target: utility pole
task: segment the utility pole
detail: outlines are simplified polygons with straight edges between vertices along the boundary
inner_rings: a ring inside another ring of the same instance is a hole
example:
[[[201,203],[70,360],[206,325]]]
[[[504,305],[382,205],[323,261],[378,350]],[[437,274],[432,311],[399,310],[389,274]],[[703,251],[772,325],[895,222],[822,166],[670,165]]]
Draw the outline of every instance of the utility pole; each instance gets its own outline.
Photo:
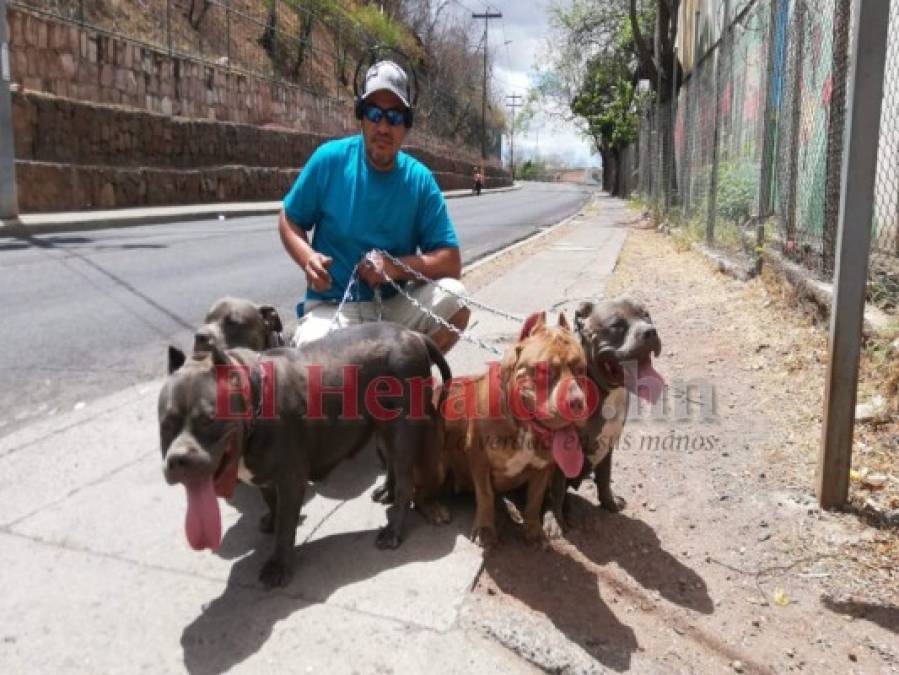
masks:
[[[483,80],[482,103],[482,130],[481,135],[482,155],[482,159],[487,159],[486,142],[486,116],[487,94],[487,68],[488,46],[488,27],[490,19],[502,18],[502,12],[486,12],[482,13],[473,13],[471,18],[476,19],[483,18],[485,23],[484,36],[484,59]]]
[[[0,226],[18,223],[18,210],[15,173],[15,158],[13,140],[10,82],[11,78],[9,52],[7,41],[7,0],[0,0]]]
[[[517,108],[523,105],[519,102],[522,97],[516,94],[505,97],[512,100],[506,104],[512,111],[512,118],[510,130],[510,163],[512,178],[514,182],[515,176],[514,153],[514,141],[515,113]]]

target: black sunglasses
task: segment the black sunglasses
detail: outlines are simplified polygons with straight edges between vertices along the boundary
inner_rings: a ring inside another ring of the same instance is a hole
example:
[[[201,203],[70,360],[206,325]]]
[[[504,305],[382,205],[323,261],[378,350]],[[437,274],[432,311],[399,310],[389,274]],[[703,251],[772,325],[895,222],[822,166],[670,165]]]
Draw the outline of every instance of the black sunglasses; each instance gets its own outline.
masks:
[[[366,119],[374,124],[378,124],[385,116],[389,125],[395,127],[405,123],[405,112],[401,110],[393,108],[389,109],[384,109],[372,104],[366,104],[363,109],[363,114]]]

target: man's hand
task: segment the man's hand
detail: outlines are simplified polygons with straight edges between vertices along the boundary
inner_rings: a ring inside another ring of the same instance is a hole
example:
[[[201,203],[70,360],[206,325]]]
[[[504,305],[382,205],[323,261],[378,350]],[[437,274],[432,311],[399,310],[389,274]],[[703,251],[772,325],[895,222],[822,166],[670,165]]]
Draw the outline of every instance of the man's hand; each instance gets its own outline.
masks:
[[[371,288],[374,289],[385,283],[384,272],[391,278],[395,280],[397,279],[392,265],[379,253],[372,251],[365,255],[357,266],[360,278]]]
[[[308,286],[317,292],[323,292],[329,289],[331,285],[331,276],[327,270],[331,265],[334,260],[330,257],[317,252],[313,252],[306,262],[303,268],[306,275]]]

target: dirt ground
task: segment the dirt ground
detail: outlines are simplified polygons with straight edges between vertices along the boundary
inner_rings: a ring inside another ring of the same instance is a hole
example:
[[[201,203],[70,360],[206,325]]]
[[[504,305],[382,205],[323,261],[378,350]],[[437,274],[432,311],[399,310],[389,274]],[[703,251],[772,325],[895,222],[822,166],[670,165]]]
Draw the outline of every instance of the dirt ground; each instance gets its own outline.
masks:
[[[745,672],[876,673],[899,672],[899,531],[864,516],[866,501],[882,510],[898,507],[899,430],[894,419],[859,426],[853,466],[852,499],[862,513],[822,513],[814,500],[813,484],[820,433],[827,328],[805,312],[787,287],[769,275],[746,283],[716,273],[702,256],[655,230],[633,228],[607,294],[629,293],[645,301],[663,340],[663,353],[654,364],[667,380],[671,397],[698,395],[686,382],[710,382],[716,396],[712,415],[681,420],[671,411],[657,417],[630,418],[614,460],[613,488],[628,504],[619,515],[598,510],[592,485],[572,496],[576,527],[544,551],[527,547],[511,521],[504,528],[502,544],[487,556],[485,569],[463,611],[463,620],[548,672]],[[899,359],[899,343],[872,342],[866,350],[860,400],[888,384],[888,371]],[[865,475],[887,472],[887,486],[876,492],[864,486]]]

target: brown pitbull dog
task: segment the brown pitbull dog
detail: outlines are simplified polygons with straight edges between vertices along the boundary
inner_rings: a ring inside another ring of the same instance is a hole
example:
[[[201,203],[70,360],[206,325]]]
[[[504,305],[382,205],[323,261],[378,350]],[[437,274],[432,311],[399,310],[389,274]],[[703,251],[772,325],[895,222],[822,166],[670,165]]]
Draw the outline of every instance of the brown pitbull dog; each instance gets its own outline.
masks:
[[[270,305],[257,305],[245,299],[225,297],[215,302],[206,315],[203,324],[196,333],[197,348],[207,344],[206,352],[213,345],[221,350],[242,347],[257,351],[286,345],[282,335],[283,327],[281,319],[276,309]]]
[[[444,430],[442,464],[452,477],[456,490],[474,491],[476,496],[476,516],[471,538],[485,547],[496,542],[495,497],[526,486],[527,494],[523,517],[528,541],[538,541],[543,535],[540,516],[545,494],[557,465],[570,477],[579,476],[584,460],[577,429],[586,417],[587,400],[577,379],[585,376],[587,366],[583,350],[562,314],[557,328],[547,327],[545,312],[532,315],[526,322],[516,344],[509,348],[500,365],[477,377],[454,379],[447,389],[443,410]]]
[[[551,489],[551,509],[558,524],[563,523],[564,496],[569,485],[577,488],[584,479],[592,475],[601,507],[612,512],[618,512],[624,504],[613,493],[610,486],[612,454],[619,441],[627,416],[630,394],[636,394],[639,398],[655,404],[664,389],[664,379],[652,368],[652,355],[659,356],[662,348],[660,338],[647,310],[636,300],[624,297],[606,301],[581,303],[575,314],[575,328],[588,361],[589,388],[599,393],[599,404],[592,408],[589,418],[580,433],[587,462],[578,476],[573,479],[556,472]]]

